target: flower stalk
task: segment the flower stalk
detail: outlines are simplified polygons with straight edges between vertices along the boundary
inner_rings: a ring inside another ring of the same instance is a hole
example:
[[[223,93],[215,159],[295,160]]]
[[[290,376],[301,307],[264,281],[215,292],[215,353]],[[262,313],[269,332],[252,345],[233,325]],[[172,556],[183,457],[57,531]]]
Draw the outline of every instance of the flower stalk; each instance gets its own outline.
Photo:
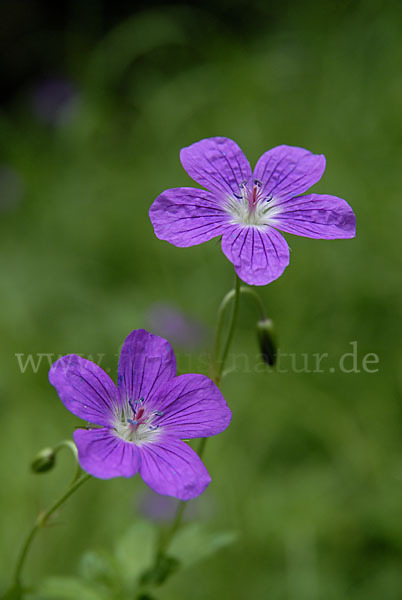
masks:
[[[264,308],[261,300],[257,294],[248,288],[240,286],[240,278],[235,273],[235,283],[234,288],[227,293],[223,299],[218,310],[218,319],[216,336],[215,349],[212,366],[212,379],[217,386],[220,384],[229,351],[232,343],[237,320],[241,290],[244,294],[249,291],[259,304],[262,316],[265,316]],[[175,535],[181,526],[186,506],[186,501],[179,501],[177,507],[176,512],[170,527],[165,536],[161,536],[158,544],[155,561],[155,566],[162,555],[165,555]],[[231,314],[228,331],[224,348],[220,358],[220,352],[222,341],[222,337],[224,322],[224,317],[226,309],[232,300],[234,302]],[[200,458],[203,456],[208,438],[207,436],[200,439],[197,451]]]
[[[218,321],[216,337],[215,351],[212,368],[213,376],[212,378],[215,384],[219,386],[226,361],[233,338],[237,317],[239,305],[240,291],[240,280],[236,274],[235,277],[235,284],[234,289],[229,292],[223,299],[218,311]],[[225,310],[233,298],[234,301],[225,346],[221,358],[220,355],[221,341],[223,329]]]
[[[22,547],[16,566],[14,576],[14,582],[12,590],[21,590],[21,575],[24,564],[30,547],[39,530],[47,525],[49,519],[66,500],[76,491],[81,487],[81,485],[91,478],[90,474],[84,473],[79,478],[72,482],[62,496],[58,499],[47,509],[39,514],[33,526],[29,532]],[[10,591],[10,598],[11,596],[11,589]]]

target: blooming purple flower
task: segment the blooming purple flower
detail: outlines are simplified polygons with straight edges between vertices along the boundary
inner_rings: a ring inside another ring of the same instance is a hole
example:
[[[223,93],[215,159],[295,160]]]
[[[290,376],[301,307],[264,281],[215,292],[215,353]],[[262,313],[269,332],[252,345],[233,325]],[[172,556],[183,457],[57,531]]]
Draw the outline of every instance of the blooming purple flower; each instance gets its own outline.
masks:
[[[81,467],[96,478],[107,479],[118,476],[131,477],[139,472],[143,480],[156,492],[186,500],[197,496],[202,493],[211,481],[209,474],[198,456],[182,439],[208,437],[222,432],[230,422],[231,412],[219,390],[208,377],[198,374],[186,374],[176,377],[176,362],[173,350],[167,341],[144,330],[135,330],[128,336],[123,345],[119,359],[117,387],[107,374],[95,363],[74,355],[65,356],[54,363],[49,372],[50,383],[55,387],[63,403],[70,412],[100,427],[75,430],[74,437]]]
[[[186,247],[196,245],[222,235],[222,249],[227,258],[234,264],[238,276],[247,283],[253,285],[265,285],[278,278],[289,264],[289,249],[286,241],[277,230],[302,236],[327,239],[355,237],[355,215],[345,200],[334,196],[317,194],[301,195],[320,179],[325,169],[325,156],[313,154],[305,149],[283,145],[274,148],[262,154],[253,172],[247,159],[237,144],[228,138],[217,137],[202,140],[181,150],[180,157],[183,166],[190,176],[209,191],[187,187],[166,190],[155,200],[150,209],[150,217],[157,237],[179,247]]]

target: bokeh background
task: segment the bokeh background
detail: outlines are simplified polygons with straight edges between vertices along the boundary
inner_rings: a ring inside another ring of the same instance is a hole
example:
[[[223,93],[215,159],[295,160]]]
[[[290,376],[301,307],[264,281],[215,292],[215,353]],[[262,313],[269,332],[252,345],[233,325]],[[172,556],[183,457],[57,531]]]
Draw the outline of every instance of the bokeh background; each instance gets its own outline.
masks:
[[[115,375],[118,348],[131,329],[143,327],[170,338],[178,355],[180,371],[207,370],[206,352],[211,345],[218,303],[232,284],[232,268],[215,241],[184,250],[156,240],[147,213],[152,200],[165,188],[192,184],[179,162],[179,149],[204,137],[223,135],[237,140],[253,164],[262,152],[278,144],[298,145],[327,156],[327,171],[314,190],[345,197],[357,212],[358,232],[356,240],[331,242],[286,236],[292,249],[291,264],[282,277],[260,291],[280,336],[280,352],[295,355],[297,373],[287,359],[287,373],[261,368],[255,336],[256,310],[244,300],[232,352],[243,357],[223,381],[223,391],[234,413],[231,427],[209,443],[205,458],[214,482],[192,510],[209,532],[219,531],[236,538],[229,546],[175,574],[156,596],[161,599],[204,598],[303,600],[397,600],[402,594],[402,470],[401,287],[402,15],[399,1],[208,1],[196,4],[148,2],[140,4],[101,1],[49,3],[21,0],[1,2],[0,217],[0,291],[1,365],[0,394],[1,518],[0,587],[7,584],[19,545],[38,511],[57,495],[72,473],[71,457],[60,453],[56,470],[40,477],[29,472],[29,463],[39,449],[69,438],[79,421],[65,410],[47,379],[49,360],[70,352],[92,355]],[[56,588],[62,577],[87,575],[100,556],[112,554],[120,542],[122,578],[131,576],[145,551],[139,536],[123,537],[135,526],[160,515],[140,478],[90,482],[72,499],[52,525],[38,537],[27,562],[26,580],[35,585],[51,574],[55,588],[35,598],[112,598],[107,586],[85,592],[71,581]],[[356,341],[359,372],[341,372],[338,359],[351,349]],[[329,353],[320,373],[306,372],[303,354],[312,362],[314,353]],[[377,373],[362,371],[362,359],[369,352],[379,356]],[[35,361],[22,372],[16,354],[25,363],[30,353]],[[198,548],[196,536],[187,543]]]

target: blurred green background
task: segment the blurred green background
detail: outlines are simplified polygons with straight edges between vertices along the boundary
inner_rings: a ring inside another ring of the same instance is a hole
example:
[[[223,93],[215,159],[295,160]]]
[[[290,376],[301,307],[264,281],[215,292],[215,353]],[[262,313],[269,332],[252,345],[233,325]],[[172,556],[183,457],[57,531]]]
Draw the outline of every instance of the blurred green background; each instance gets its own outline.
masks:
[[[204,137],[219,135],[235,138],[253,164],[264,151],[278,144],[298,145],[327,156],[327,171],[314,190],[344,197],[357,212],[358,234],[356,240],[331,242],[286,236],[292,249],[291,264],[282,277],[260,291],[279,332],[281,353],[294,354],[297,370],[303,370],[303,354],[329,353],[321,372],[296,372],[286,360],[287,373],[253,368],[258,361],[254,308],[244,299],[233,351],[248,356],[247,369],[238,364],[221,386],[234,414],[229,430],[209,442],[205,459],[214,481],[199,502],[201,517],[209,530],[237,531],[237,540],[229,547],[173,576],[157,595],[160,599],[194,598],[338,600],[401,599],[402,590],[402,467],[401,288],[402,14],[400,2],[360,1],[207,3],[197,5],[144,3],[138,12],[126,3],[64,3],[50,8],[39,2],[3,2],[1,44],[4,95],[0,115],[0,299],[1,367],[0,392],[1,519],[0,586],[8,583],[16,553],[37,512],[57,495],[72,472],[71,458],[60,454],[57,469],[45,476],[31,475],[28,464],[39,449],[70,437],[79,421],[65,410],[47,379],[48,359],[22,373],[16,355],[67,354],[102,355],[102,366],[115,375],[119,347],[131,329],[144,327],[163,335],[163,318],[154,319],[158,309],[182,311],[198,331],[191,345],[172,334],[180,371],[207,370],[205,354],[212,340],[218,302],[232,284],[232,268],[215,241],[184,250],[156,240],[147,213],[154,198],[166,188],[192,184],[179,162],[179,149]],[[81,555],[88,550],[107,551],[142,517],[138,504],[146,489],[139,477],[132,480],[91,481],[68,503],[53,526],[40,533],[27,562],[26,580],[37,584],[45,575],[64,576],[77,573]],[[343,373],[337,365],[356,340],[360,373]],[[367,352],[379,355],[378,372],[367,373],[360,367]],[[143,552],[140,545],[126,561],[135,565]]]

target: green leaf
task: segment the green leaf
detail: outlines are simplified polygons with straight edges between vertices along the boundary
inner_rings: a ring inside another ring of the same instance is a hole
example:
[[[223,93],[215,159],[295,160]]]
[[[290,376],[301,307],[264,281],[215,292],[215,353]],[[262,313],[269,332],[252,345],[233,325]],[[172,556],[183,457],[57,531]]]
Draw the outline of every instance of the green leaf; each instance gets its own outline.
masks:
[[[113,585],[113,581],[117,579],[118,575],[110,557],[105,556],[93,551],[89,551],[84,553],[80,560],[79,569],[79,575],[85,580],[89,582],[96,582],[108,585]]]
[[[105,600],[109,597],[101,593],[96,590],[89,584],[76,577],[70,577],[54,576],[46,579],[42,584],[38,591],[41,598],[53,600]]]
[[[182,528],[176,535],[170,547],[170,554],[176,557],[185,568],[211,556],[219,550],[232,544],[237,540],[237,533],[232,531],[210,532],[202,524],[194,523]]]
[[[149,523],[145,521],[138,521],[128,529],[118,541],[116,545],[114,555],[120,576],[126,587],[130,588],[134,587],[141,573],[147,569],[152,563],[154,558],[155,536],[155,528]]]

